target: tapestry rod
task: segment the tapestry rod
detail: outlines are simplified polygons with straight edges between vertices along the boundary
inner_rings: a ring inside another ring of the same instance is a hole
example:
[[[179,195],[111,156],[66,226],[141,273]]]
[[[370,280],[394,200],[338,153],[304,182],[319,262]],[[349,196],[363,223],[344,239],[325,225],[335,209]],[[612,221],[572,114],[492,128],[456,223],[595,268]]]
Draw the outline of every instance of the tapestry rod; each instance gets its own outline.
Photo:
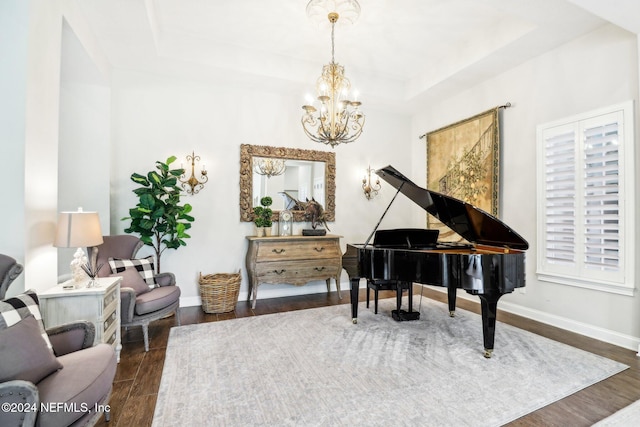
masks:
[[[504,109],[509,108],[513,105],[509,102],[507,102],[503,105],[501,105],[495,108],[499,109],[504,108]],[[427,133],[425,133],[421,135],[420,134],[419,139],[422,139],[426,137]]]

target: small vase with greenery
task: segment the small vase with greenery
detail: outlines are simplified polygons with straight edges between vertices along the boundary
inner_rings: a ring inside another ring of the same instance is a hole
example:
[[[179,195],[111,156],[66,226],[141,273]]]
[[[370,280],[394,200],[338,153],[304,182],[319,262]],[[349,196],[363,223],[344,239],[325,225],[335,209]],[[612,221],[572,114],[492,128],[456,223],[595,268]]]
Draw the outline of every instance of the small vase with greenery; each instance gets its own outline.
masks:
[[[131,174],[131,180],[140,186],[132,191],[140,198],[137,206],[129,210],[130,216],[122,219],[131,221],[130,227],[125,229],[125,233],[137,233],[144,244],[153,247],[156,255],[156,274],[160,274],[160,262],[161,254],[167,249],[177,249],[182,246],[186,246],[185,239],[191,236],[185,232],[190,228],[194,218],[188,214],[193,210],[190,204],[180,205],[180,189],[177,185],[177,178],[184,173],[184,169],[170,169],[170,165],[176,160],[176,156],[171,156],[164,162],[156,161],[156,171],[152,170],[145,175],[135,173]]]
[[[268,206],[272,206],[272,197],[266,196],[260,199],[261,206],[257,206],[253,208],[254,216],[254,222],[257,228],[259,237],[266,235],[271,235],[272,219],[273,210]]]

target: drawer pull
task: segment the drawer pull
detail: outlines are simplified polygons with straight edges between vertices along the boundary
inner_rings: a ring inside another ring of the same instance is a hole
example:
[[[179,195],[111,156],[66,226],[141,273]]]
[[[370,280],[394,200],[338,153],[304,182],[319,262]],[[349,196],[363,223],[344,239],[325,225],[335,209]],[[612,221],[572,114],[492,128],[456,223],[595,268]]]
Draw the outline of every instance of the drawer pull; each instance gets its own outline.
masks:
[[[320,271],[319,272],[324,270],[325,269],[324,265],[323,267],[316,267],[314,268],[316,271]]]
[[[322,252],[324,249],[324,247],[319,247],[321,248],[315,247],[314,246],[314,250],[317,252]]]
[[[285,252],[285,251],[284,247],[283,249],[274,249],[271,251],[277,254],[281,254]]]
[[[274,270],[274,274],[275,273],[279,275],[283,274],[286,270],[284,269],[280,270]]]

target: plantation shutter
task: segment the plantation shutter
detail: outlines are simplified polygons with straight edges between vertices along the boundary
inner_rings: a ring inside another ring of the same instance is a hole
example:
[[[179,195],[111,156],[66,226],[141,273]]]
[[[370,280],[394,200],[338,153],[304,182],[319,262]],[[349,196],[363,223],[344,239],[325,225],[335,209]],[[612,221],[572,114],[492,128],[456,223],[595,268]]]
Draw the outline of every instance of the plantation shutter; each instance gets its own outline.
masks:
[[[545,207],[546,235],[544,243],[546,251],[546,259],[548,263],[574,266],[576,261],[576,203],[575,198],[576,188],[575,131],[571,129],[556,129],[545,141]]]
[[[592,270],[620,271],[620,223],[619,162],[618,139],[619,123],[615,121],[586,128],[583,132],[584,144],[584,212],[584,263],[586,268]]]
[[[634,273],[632,262],[635,251],[634,239],[634,204],[633,153],[632,102],[538,127],[538,278],[544,280],[626,294],[632,294]],[[625,161],[632,166],[625,167]]]

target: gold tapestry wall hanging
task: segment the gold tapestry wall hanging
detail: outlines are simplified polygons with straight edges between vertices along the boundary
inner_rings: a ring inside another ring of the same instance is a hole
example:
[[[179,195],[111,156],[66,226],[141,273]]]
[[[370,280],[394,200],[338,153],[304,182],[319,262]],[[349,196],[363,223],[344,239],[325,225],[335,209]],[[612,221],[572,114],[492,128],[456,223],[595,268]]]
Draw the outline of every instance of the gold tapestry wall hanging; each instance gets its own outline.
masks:
[[[427,140],[427,189],[451,196],[471,204],[497,217],[499,204],[500,139],[499,131],[499,111],[503,105],[426,134]],[[427,227],[439,229],[441,240],[457,241],[461,239],[448,228],[431,216],[427,214]]]

